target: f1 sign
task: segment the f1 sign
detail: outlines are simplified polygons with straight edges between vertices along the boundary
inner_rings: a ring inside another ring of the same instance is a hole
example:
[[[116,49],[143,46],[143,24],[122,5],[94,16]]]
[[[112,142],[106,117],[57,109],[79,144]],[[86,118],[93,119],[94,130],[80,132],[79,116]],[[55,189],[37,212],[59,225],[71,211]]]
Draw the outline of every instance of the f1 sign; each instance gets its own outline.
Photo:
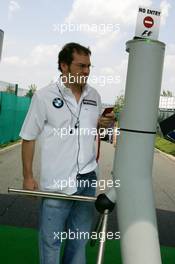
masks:
[[[157,40],[158,38],[160,23],[160,17],[161,13],[160,10],[153,10],[148,8],[140,7],[139,7],[137,19],[137,22],[135,36],[138,37],[143,38],[147,38]]]

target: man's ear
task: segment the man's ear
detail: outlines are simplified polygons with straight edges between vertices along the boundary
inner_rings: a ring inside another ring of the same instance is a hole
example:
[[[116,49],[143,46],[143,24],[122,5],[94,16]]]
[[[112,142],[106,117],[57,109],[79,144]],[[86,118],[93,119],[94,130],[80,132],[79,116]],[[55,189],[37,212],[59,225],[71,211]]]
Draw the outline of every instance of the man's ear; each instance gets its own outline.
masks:
[[[60,62],[60,68],[61,66],[62,73],[67,73],[68,69],[68,65],[66,63],[62,62],[61,64]]]

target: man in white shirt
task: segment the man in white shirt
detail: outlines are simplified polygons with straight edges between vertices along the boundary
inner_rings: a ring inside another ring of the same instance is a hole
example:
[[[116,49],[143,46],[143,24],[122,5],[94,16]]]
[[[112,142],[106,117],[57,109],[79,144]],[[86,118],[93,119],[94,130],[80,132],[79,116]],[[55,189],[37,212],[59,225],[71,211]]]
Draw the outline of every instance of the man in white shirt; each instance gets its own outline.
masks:
[[[95,193],[95,188],[92,182],[96,180],[95,169],[97,165],[96,162],[94,141],[95,137],[94,130],[97,128],[98,120],[101,114],[101,100],[98,92],[87,84],[91,64],[90,59],[91,54],[90,50],[76,43],[67,43],[60,52],[58,58],[59,69],[62,74],[59,81],[44,88],[36,92],[33,97],[29,110],[20,133],[21,138],[23,139],[22,148],[23,172],[24,177],[23,188],[33,190],[38,189],[57,192],[63,192],[67,194],[89,195],[94,197]],[[60,264],[60,250],[63,233],[68,238],[66,241],[63,258],[61,263],[66,264],[85,264],[85,248],[88,238],[87,233],[90,233],[93,216],[93,204],[87,202],[69,201],[49,199],[43,199],[40,212],[40,229],[39,233],[40,255],[40,264]],[[32,166],[36,139],[39,139],[41,148],[41,168],[40,183],[38,184],[33,175]],[[71,233],[72,237],[68,237]],[[84,233],[84,236],[79,236]]]

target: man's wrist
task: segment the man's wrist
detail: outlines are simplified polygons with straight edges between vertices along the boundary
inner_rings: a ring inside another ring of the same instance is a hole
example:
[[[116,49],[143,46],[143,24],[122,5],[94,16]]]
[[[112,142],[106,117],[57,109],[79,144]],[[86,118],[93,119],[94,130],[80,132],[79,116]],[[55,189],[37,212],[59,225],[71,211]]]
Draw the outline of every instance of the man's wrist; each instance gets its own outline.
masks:
[[[27,180],[33,179],[33,174],[25,174],[24,172],[23,177],[24,178],[22,179]]]

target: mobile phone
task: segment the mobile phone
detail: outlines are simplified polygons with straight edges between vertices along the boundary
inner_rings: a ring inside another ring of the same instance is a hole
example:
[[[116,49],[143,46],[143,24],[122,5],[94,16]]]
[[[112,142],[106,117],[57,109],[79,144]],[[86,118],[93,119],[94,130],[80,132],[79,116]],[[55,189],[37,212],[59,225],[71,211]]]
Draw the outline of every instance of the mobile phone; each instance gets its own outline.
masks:
[[[108,107],[106,108],[105,108],[102,114],[102,116],[106,116],[104,115],[111,113],[113,111],[113,107]]]

